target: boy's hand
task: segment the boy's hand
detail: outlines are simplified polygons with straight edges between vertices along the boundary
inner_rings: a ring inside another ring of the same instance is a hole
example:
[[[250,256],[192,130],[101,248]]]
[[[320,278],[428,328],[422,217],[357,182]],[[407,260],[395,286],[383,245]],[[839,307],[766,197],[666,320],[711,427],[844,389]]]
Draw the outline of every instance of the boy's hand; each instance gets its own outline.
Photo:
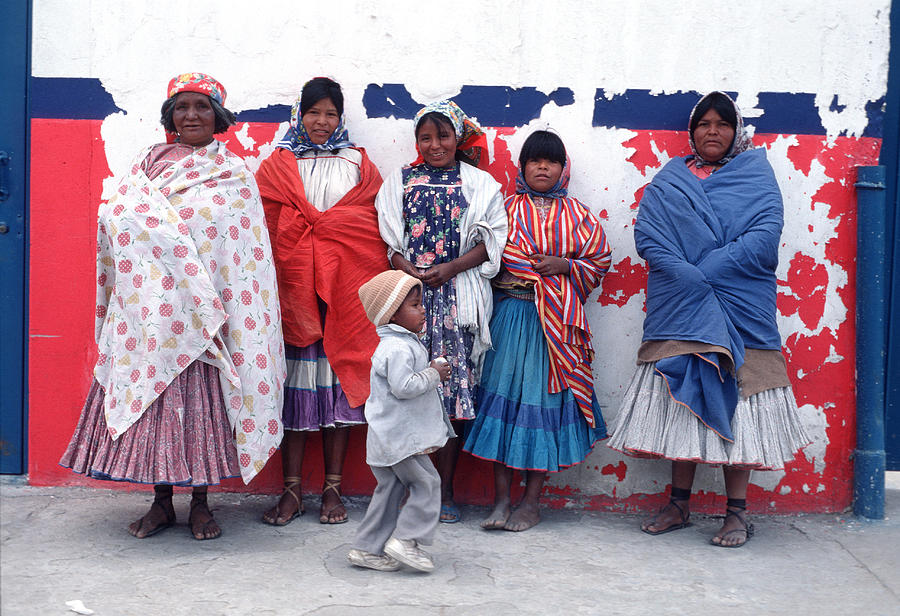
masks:
[[[431,367],[438,371],[441,381],[445,381],[450,377],[451,373],[451,367],[446,359],[441,357],[435,359],[430,362],[430,367]]]

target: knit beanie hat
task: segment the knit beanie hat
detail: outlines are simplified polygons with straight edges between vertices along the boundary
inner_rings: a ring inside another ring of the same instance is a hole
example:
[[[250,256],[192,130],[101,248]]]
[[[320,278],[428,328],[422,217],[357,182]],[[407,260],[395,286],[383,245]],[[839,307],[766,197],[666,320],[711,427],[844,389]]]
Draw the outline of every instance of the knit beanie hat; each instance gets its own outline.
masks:
[[[387,324],[412,289],[417,286],[421,287],[421,281],[399,270],[389,270],[378,274],[360,287],[358,293],[364,309],[369,319],[377,326]]]

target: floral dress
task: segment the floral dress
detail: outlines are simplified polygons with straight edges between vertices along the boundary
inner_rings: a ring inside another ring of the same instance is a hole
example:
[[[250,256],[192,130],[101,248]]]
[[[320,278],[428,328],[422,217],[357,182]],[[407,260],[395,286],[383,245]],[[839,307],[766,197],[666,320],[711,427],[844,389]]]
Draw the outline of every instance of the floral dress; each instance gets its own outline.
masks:
[[[431,266],[452,261],[460,256],[460,219],[469,205],[463,195],[459,163],[452,167],[438,168],[425,164],[406,167],[402,170],[402,181],[404,189],[403,210],[405,233],[409,239],[405,257],[422,273]],[[457,312],[456,288],[454,279],[450,279],[438,289],[424,285],[423,302],[426,312],[426,325],[421,339],[431,358],[444,356],[452,366],[451,377],[442,383],[442,396],[445,411],[451,419],[474,419],[475,378],[470,359],[474,342],[474,335],[458,326],[456,318]]]

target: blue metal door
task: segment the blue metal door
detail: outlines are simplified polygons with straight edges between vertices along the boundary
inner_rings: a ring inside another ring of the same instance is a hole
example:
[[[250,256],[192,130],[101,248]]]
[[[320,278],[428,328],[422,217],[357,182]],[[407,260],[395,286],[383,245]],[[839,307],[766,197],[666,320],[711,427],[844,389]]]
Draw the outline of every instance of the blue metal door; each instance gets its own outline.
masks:
[[[887,252],[889,277],[887,362],[886,385],[885,449],[887,470],[900,470],[900,249],[897,245],[900,240],[900,0],[893,0],[890,15],[891,43],[889,59],[889,76],[882,150],[880,163],[886,167]]]
[[[30,69],[31,2],[27,0],[7,0],[0,4],[0,85],[0,157],[0,474],[19,474],[25,471],[25,375],[26,238],[28,146],[28,88]]]

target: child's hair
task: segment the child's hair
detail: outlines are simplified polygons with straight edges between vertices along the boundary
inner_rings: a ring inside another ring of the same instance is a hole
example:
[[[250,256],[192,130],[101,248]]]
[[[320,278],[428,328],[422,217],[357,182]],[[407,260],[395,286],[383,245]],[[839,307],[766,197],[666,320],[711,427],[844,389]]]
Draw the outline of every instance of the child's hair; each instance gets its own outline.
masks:
[[[455,129],[451,121],[448,117],[441,113],[432,111],[423,115],[419,120],[415,128],[415,136],[417,140],[421,129],[427,122],[433,123],[439,131],[442,126],[450,131],[450,133],[455,135]],[[455,160],[466,163],[472,166],[477,166],[474,161],[458,149],[455,152]]]
[[[310,108],[323,99],[329,99],[336,108],[339,116],[343,114],[344,100],[341,87],[338,83],[331,79],[326,77],[316,77],[305,84],[302,88],[300,110],[301,116],[307,112]]]
[[[399,270],[387,270],[377,275],[362,285],[359,289],[358,294],[365,312],[372,323],[377,326],[383,325],[388,323],[412,289],[417,287],[421,291],[421,281]]]
[[[526,163],[530,160],[546,159],[560,164],[565,167],[566,161],[566,152],[565,147],[560,137],[556,134],[552,132],[544,130],[539,130],[530,134],[523,144],[519,157],[519,167],[524,169]]]

